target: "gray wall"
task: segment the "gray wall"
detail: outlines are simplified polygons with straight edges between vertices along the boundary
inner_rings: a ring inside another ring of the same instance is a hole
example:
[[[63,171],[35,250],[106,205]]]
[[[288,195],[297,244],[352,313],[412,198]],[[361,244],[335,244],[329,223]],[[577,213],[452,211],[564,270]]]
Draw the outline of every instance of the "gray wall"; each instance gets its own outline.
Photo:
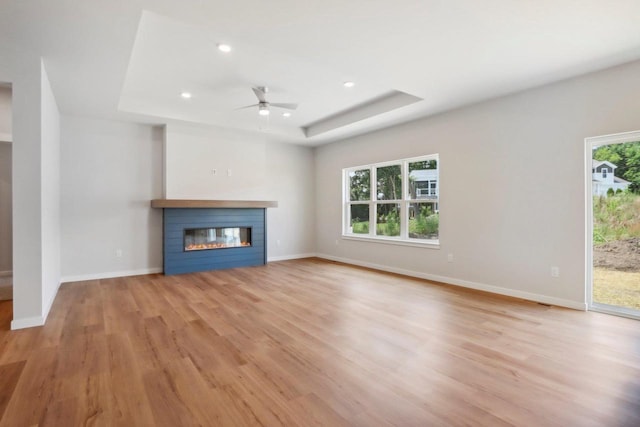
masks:
[[[296,257],[315,253],[315,198],[313,150],[306,147],[261,141],[254,136],[217,129],[205,129],[187,126],[171,126],[166,131],[166,148],[163,129],[147,126],[69,116],[62,116],[61,182],[62,238],[61,248],[63,281],[146,273],[160,271],[162,267],[162,210],[150,208],[150,199],[163,198],[163,167],[167,174],[167,198],[182,198],[278,200],[279,208],[268,209],[268,255],[271,260]],[[217,168],[217,176],[210,174],[213,168]],[[232,176],[226,175],[230,167]]]
[[[322,256],[509,294],[579,308],[585,307],[585,137],[640,129],[640,61],[627,65],[471,106],[403,125],[320,147],[316,151],[317,250]],[[435,250],[347,240],[341,240],[341,168],[433,153],[440,153],[441,201],[440,250]],[[560,267],[560,278],[551,278],[550,266]],[[454,262],[447,262],[448,253],[454,254]]]
[[[62,190],[61,194],[62,230],[61,258],[63,281],[77,280],[94,277],[118,276],[159,271],[162,266],[162,211],[150,208],[150,199],[162,197],[162,130],[151,126],[67,116],[62,116],[61,175]],[[123,256],[116,256],[119,249]]]
[[[278,207],[267,209],[267,251],[269,260],[292,258],[315,254],[315,188],[314,153],[311,148],[267,141],[265,135],[224,129],[167,125],[165,158],[166,198],[188,199],[274,200],[279,203]],[[231,176],[227,173],[230,168]]]

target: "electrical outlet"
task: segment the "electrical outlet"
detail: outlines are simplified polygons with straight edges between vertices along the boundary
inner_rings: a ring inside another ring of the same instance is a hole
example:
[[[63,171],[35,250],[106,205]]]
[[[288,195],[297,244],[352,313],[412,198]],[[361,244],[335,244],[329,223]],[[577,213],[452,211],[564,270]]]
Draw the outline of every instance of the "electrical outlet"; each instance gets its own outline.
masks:
[[[335,241],[335,245],[339,245],[339,239],[336,239]]]
[[[447,261],[449,262],[453,262],[454,258],[453,254],[451,253],[450,252],[447,256]]]
[[[217,171],[216,169],[212,169],[211,171],[211,175],[215,176],[217,175]]]
[[[228,177],[232,176],[232,170],[229,168],[227,171],[227,176],[230,176]]]
[[[117,249],[115,252],[115,254],[117,258],[121,258],[123,254],[122,249]]]
[[[277,240],[276,243],[277,246],[280,246],[281,244],[281,240]]]
[[[560,272],[559,267],[555,266],[552,266],[551,269],[551,277],[557,278],[560,276]]]

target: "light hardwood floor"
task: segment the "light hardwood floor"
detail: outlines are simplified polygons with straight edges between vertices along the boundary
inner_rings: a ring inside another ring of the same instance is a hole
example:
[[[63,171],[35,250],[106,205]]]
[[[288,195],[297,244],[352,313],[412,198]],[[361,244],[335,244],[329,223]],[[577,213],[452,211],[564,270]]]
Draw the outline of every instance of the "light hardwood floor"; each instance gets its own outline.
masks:
[[[12,285],[12,276],[0,276],[0,300],[11,300],[13,296]]]
[[[10,332],[11,302],[0,302],[0,426],[69,426],[90,425],[147,426],[228,426],[236,425],[291,426],[458,426],[640,426],[640,321],[552,307],[314,259],[272,263],[267,266],[174,276],[152,275],[66,284],[62,285],[45,327]]]

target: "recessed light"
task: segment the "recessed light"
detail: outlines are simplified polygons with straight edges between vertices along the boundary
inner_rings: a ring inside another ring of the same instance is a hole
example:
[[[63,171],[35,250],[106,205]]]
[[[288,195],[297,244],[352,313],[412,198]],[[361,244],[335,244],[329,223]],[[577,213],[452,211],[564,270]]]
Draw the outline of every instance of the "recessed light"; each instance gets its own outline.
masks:
[[[218,45],[217,43],[217,48],[221,51],[227,53],[231,51],[232,50],[231,46],[227,44],[219,43]]]
[[[343,83],[344,87],[349,88],[353,87],[356,84],[352,81],[347,81]]]
[[[182,92],[180,95],[181,97],[185,99],[189,99],[192,98],[192,94],[189,92]]]
[[[283,114],[283,118],[284,117],[286,118],[291,117],[291,113],[289,112],[284,112]]]

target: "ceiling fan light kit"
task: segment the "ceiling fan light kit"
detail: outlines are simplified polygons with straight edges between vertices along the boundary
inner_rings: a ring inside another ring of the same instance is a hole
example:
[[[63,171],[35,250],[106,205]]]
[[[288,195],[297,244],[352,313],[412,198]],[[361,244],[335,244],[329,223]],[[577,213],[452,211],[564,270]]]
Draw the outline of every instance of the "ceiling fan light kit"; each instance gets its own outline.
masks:
[[[232,49],[230,45],[222,43],[218,43],[220,44],[217,44],[217,48],[222,52],[227,53],[231,51]]]
[[[262,116],[268,116],[270,113],[270,107],[283,108],[281,109],[293,110],[297,109],[298,104],[294,103],[271,103],[266,100],[266,94],[268,91],[268,87],[253,87],[252,90],[256,96],[259,102],[248,106],[237,108],[240,109],[245,109],[249,108],[258,107],[258,114]]]

